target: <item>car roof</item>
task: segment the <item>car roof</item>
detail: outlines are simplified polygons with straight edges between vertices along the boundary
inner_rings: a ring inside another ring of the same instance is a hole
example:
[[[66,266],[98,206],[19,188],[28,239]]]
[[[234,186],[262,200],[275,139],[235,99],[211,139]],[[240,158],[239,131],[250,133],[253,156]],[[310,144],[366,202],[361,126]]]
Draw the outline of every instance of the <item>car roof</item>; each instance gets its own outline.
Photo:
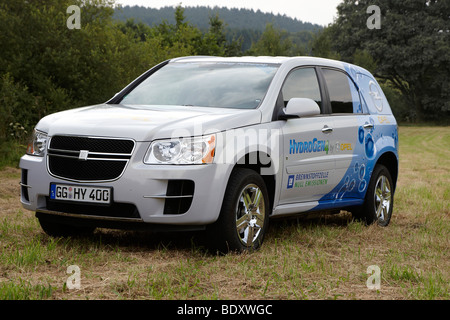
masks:
[[[300,65],[320,65],[341,68],[343,67],[343,63],[340,61],[322,58],[306,56],[289,57],[283,56],[254,56],[232,57],[199,56],[191,56],[187,57],[183,57],[172,59],[171,62],[225,62],[248,63],[255,63],[276,64],[281,65],[290,62],[298,63]]]
[[[363,74],[373,79],[374,79],[373,75],[367,70],[359,66],[349,63],[341,61],[317,57],[305,56],[285,57],[287,56],[253,56],[231,57],[201,56],[187,56],[171,59],[168,63],[198,62],[211,63],[215,62],[220,63],[234,63],[257,64],[255,63],[276,65],[280,67],[285,66],[289,70],[292,68],[303,66],[319,66],[335,68],[347,72],[352,79],[357,82],[356,74],[358,73]]]

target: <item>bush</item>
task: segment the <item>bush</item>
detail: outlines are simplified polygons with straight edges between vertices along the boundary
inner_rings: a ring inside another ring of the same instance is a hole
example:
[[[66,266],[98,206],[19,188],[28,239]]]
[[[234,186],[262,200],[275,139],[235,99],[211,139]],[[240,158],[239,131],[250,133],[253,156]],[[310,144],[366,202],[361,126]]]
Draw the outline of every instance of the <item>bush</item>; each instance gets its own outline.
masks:
[[[28,124],[29,120],[33,121],[27,111],[29,111],[24,107],[33,105],[33,96],[28,92],[28,88],[20,83],[16,83],[9,73],[1,75],[0,82],[0,139],[9,139],[12,135],[14,139],[24,140],[23,134]],[[25,128],[20,131],[16,128]]]
[[[228,47],[224,37],[223,22],[216,17],[210,19],[211,29],[205,34],[195,27],[184,21],[184,10],[179,6],[176,11],[176,26],[164,23],[159,26],[151,27],[129,21],[125,23],[114,22],[112,18],[114,11],[111,0],[53,0],[31,1],[3,0],[0,3],[0,42],[2,46],[0,53],[0,139],[17,139],[17,128],[23,127],[25,131],[30,132],[39,119],[48,114],[72,108],[105,102],[138,76],[156,64],[164,60],[179,56],[202,54],[223,54]],[[80,6],[81,22],[81,29],[68,29],[66,22],[70,16],[66,11],[71,4]]]
[[[417,115],[415,109],[409,107],[407,101],[399,90],[394,88],[388,84],[380,82],[379,84],[383,91],[388,101],[394,115],[397,121],[398,122],[415,123],[417,120]]]

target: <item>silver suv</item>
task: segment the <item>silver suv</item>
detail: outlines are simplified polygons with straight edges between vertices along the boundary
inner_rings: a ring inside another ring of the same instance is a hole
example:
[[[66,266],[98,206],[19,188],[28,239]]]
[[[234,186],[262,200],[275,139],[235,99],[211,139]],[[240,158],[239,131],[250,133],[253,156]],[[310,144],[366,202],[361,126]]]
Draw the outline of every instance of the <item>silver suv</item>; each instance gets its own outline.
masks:
[[[161,230],[205,230],[213,247],[224,251],[233,250],[241,251],[257,249],[262,243],[271,218],[295,215],[313,211],[338,212],[343,209],[351,212],[359,219],[384,226],[388,224],[392,215],[394,194],[398,173],[398,134],[396,121],[381,89],[374,77],[366,70],[357,66],[337,61],[308,57],[243,57],[231,58],[209,57],[184,57],[163,62],[146,72],[105,103],[61,112],[46,116],[37,124],[26,154],[22,158],[21,202],[26,209],[35,211],[43,230],[50,235],[60,236],[91,232],[97,227],[116,228],[147,228]]]

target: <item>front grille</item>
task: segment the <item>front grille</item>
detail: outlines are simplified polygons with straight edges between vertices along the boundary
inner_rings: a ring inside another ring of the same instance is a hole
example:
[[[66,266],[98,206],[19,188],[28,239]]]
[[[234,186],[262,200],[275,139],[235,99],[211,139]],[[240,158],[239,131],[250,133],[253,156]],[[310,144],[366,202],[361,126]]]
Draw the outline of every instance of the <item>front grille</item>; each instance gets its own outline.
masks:
[[[103,206],[87,204],[81,204],[62,202],[50,199],[46,196],[46,206],[48,210],[56,211],[65,213],[78,214],[100,216],[106,217],[125,218],[141,218],[139,213],[135,205],[126,203],[113,203],[108,206]]]
[[[66,158],[54,156],[49,156],[49,171],[56,176],[73,180],[87,181],[91,180],[95,181],[104,180],[112,180],[120,176],[124,169],[127,162],[123,161],[92,160],[84,161],[72,158]]]
[[[92,152],[108,153],[131,154],[133,150],[134,146],[134,141],[130,140],[118,139],[96,138],[85,137],[65,136],[54,136],[51,140],[50,148],[55,149],[75,151],[88,150]]]
[[[60,178],[79,181],[108,181],[116,179],[123,173],[127,164],[131,157],[135,144],[133,140],[83,137],[69,136],[54,136],[51,139],[48,151],[48,169],[51,174]]]

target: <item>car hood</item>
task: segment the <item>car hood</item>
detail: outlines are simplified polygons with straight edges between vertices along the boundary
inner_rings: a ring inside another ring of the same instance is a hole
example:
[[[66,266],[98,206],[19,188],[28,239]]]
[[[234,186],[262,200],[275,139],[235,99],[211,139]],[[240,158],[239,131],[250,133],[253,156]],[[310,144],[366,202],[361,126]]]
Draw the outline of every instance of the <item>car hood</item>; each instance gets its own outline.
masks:
[[[206,133],[212,133],[256,124],[261,122],[261,112],[256,109],[247,110],[183,106],[136,106],[102,104],[69,110],[45,116],[35,128],[52,136],[60,134],[69,135],[82,135],[131,138],[137,141],[150,141],[156,139],[187,136],[197,136]]]

